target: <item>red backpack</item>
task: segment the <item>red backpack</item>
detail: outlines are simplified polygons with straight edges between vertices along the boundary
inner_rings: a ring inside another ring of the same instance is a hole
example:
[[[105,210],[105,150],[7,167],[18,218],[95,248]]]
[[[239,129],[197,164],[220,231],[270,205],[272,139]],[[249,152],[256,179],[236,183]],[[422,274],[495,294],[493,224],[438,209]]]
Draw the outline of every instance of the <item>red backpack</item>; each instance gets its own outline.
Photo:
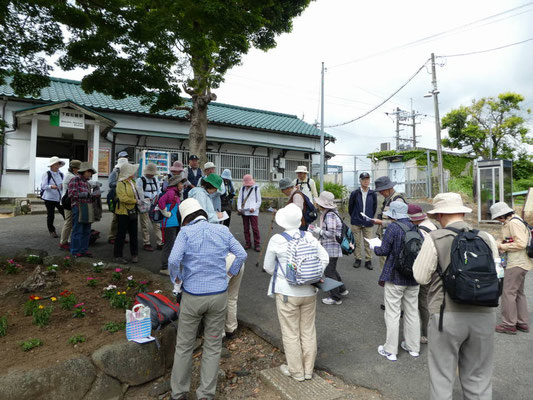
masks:
[[[150,308],[151,321],[152,329],[159,331],[164,326],[171,322],[176,327],[174,321],[178,319],[179,311],[179,304],[173,302],[164,295],[157,293],[150,292],[148,293],[140,293],[136,295],[135,304],[142,304]]]

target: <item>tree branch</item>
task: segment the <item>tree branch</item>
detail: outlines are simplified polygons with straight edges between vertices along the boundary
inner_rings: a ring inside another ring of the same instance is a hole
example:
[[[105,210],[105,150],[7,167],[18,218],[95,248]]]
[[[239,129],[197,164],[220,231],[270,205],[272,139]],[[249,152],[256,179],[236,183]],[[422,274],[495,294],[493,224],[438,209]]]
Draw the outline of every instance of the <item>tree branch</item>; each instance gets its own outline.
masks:
[[[177,110],[184,110],[189,112],[192,111],[192,108],[188,106],[175,106],[174,109]]]

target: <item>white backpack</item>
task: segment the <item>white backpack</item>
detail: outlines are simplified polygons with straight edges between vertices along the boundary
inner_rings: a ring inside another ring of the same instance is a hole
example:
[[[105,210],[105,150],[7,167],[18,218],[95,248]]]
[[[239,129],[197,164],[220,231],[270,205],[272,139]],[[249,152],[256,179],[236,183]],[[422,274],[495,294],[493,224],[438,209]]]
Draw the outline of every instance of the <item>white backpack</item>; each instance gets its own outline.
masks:
[[[322,264],[318,255],[317,247],[312,244],[305,236],[305,232],[300,232],[291,237],[286,231],[280,234],[288,241],[287,254],[287,262],[285,266],[281,266],[278,260],[274,271],[273,292],[275,291],[275,279],[277,275],[278,267],[282,268],[282,272],[289,284],[296,286],[307,285],[319,282],[323,275],[323,271]]]

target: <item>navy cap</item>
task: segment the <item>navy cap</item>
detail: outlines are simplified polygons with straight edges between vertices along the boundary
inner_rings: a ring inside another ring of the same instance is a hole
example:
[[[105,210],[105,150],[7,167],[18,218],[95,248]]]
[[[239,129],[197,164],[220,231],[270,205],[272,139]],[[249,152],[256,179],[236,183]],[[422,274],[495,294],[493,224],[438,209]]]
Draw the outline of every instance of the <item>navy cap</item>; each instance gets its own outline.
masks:
[[[370,177],[369,173],[365,172],[364,172],[360,174],[359,179],[365,179],[370,178]]]
[[[194,155],[190,155],[188,159],[189,161],[192,160],[198,160],[199,158],[198,156]]]

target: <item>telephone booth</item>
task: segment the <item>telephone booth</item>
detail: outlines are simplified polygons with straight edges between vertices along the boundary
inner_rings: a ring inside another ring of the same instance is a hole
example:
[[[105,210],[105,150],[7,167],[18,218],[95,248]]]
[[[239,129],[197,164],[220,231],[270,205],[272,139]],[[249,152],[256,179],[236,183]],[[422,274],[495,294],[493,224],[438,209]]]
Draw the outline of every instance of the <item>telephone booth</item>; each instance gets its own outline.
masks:
[[[478,206],[478,221],[483,222],[492,221],[490,212],[490,208],[494,203],[502,201],[506,202],[511,207],[513,207],[513,199],[512,194],[513,190],[512,175],[512,160],[481,160],[477,162],[476,173],[476,198]]]

